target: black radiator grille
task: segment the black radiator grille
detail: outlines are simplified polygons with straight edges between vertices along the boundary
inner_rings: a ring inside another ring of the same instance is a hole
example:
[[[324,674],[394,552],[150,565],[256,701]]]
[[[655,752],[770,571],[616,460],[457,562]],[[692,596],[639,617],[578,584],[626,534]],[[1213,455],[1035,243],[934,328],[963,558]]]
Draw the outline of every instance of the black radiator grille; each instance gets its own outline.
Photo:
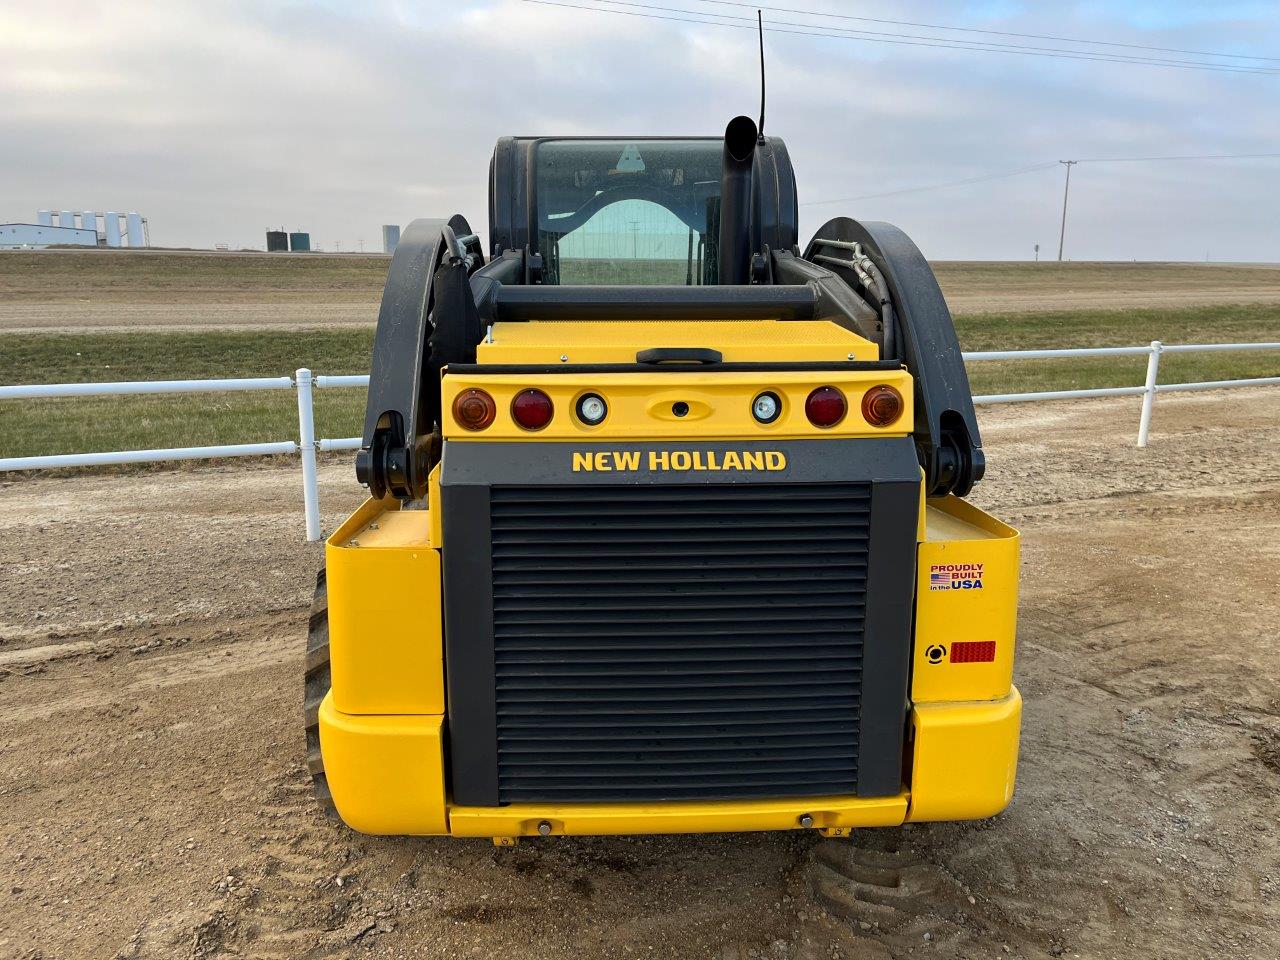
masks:
[[[490,490],[499,802],[715,799],[856,793],[870,484],[788,484],[775,487],[754,485],[495,487]]]

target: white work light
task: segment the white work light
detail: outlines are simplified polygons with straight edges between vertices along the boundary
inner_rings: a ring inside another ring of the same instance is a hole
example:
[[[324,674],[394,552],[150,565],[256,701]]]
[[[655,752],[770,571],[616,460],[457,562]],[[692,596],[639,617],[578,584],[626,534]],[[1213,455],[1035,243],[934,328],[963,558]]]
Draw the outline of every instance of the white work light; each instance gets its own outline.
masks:
[[[577,402],[577,414],[580,421],[589,426],[596,426],[604,420],[608,411],[607,406],[603,398],[596,394],[589,393],[582,396]]]
[[[765,392],[758,395],[754,400],[752,406],[752,412],[755,419],[762,424],[772,423],[778,418],[781,408],[779,397],[773,392]]]

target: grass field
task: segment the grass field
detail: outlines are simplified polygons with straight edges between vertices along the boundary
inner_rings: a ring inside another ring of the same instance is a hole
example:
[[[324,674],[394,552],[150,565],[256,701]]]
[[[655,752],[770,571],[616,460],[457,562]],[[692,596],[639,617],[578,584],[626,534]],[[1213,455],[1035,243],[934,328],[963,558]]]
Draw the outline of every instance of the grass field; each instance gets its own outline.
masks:
[[[368,374],[373,337],[373,329],[340,329],[327,331],[287,331],[176,333],[0,335],[0,378],[9,383],[48,383],[270,376],[284,376],[307,364],[326,374]],[[296,398],[292,391],[0,401],[0,456],[27,456],[88,450],[131,449],[277,441],[298,437]],[[317,436],[333,438],[358,435],[363,425],[364,392],[360,390],[340,389],[314,392]]]
[[[32,383],[201,378],[223,376],[283,376],[304,365],[325,374],[368,373],[373,328],[327,330],[234,332],[226,331],[0,335],[0,382]],[[138,396],[0,402],[0,457],[83,451],[270,441],[297,437],[296,405],[292,391],[238,394]],[[1021,349],[1076,346],[1135,345],[1158,339],[1171,343],[1280,340],[1280,305],[1256,304],[1196,308],[961,315],[956,321],[963,348],[970,350]],[[1145,368],[1145,357],[1055,361],[987,362],[970,365],[975,394],[1141,384]],[[1280,353],[1169,355],[1161,363],[1161,380],[1166,383],[1280,375]],[[357,436],[363,421],[363,390],[317,390],[314,400],[319,437]]]
[[[244,299],[266,302],[321,300],[336,294],[347,300],[379,301],[390,260],[384,257],[280,256],[102,250],[98,251],[6,251],[0,254],[0,302],[64,303],[91,300],[131,303],[153,301],[199,304]]]
[[[0,252],[0,333],[73,333],[150,330],[241,330],[358,327],[373,323],[390,259],[372,256],[232,254],[149,251],[101,250],[87,251]],[[1241,265],[1150,263],[1040,263],[941,262],[933,265],[954,314],[1035,313],[1280,303],[1280,265]]]

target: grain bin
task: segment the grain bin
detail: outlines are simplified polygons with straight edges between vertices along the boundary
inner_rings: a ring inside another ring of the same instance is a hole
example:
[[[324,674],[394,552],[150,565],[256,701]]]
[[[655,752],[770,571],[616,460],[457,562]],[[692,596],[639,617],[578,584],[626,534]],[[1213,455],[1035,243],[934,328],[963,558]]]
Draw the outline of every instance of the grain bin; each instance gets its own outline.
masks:
[[[129,212],[126,216],[126,221],[128,245],[132,248],[141,248],[145,246],[143,222],[141,215],[135,212]]]
[[[401,229],[399,225],[382,225],[383,250],[385,254],[393,254],[399,242],[400,238]]]

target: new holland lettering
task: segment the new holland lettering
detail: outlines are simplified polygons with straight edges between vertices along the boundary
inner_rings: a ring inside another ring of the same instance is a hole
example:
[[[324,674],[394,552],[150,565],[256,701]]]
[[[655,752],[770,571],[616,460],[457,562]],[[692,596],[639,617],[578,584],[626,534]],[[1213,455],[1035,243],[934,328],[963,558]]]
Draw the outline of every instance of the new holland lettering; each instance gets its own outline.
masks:
[[[706,450],[654,450],[643,457],[639,451],[573,451],[571,457],[572,472],[603,472],[647,470],[651,472],[720,472],[781,471],[787,469],[787,458],[783,452],[774,450],[765,451],[735,450],[722,451]]]
[[[604,451],[584,452],[574,451],[572,455],[572,471],[577,472],[583,471],[604,472],[635,470],[639,469],[641,457],[639,451]]]

